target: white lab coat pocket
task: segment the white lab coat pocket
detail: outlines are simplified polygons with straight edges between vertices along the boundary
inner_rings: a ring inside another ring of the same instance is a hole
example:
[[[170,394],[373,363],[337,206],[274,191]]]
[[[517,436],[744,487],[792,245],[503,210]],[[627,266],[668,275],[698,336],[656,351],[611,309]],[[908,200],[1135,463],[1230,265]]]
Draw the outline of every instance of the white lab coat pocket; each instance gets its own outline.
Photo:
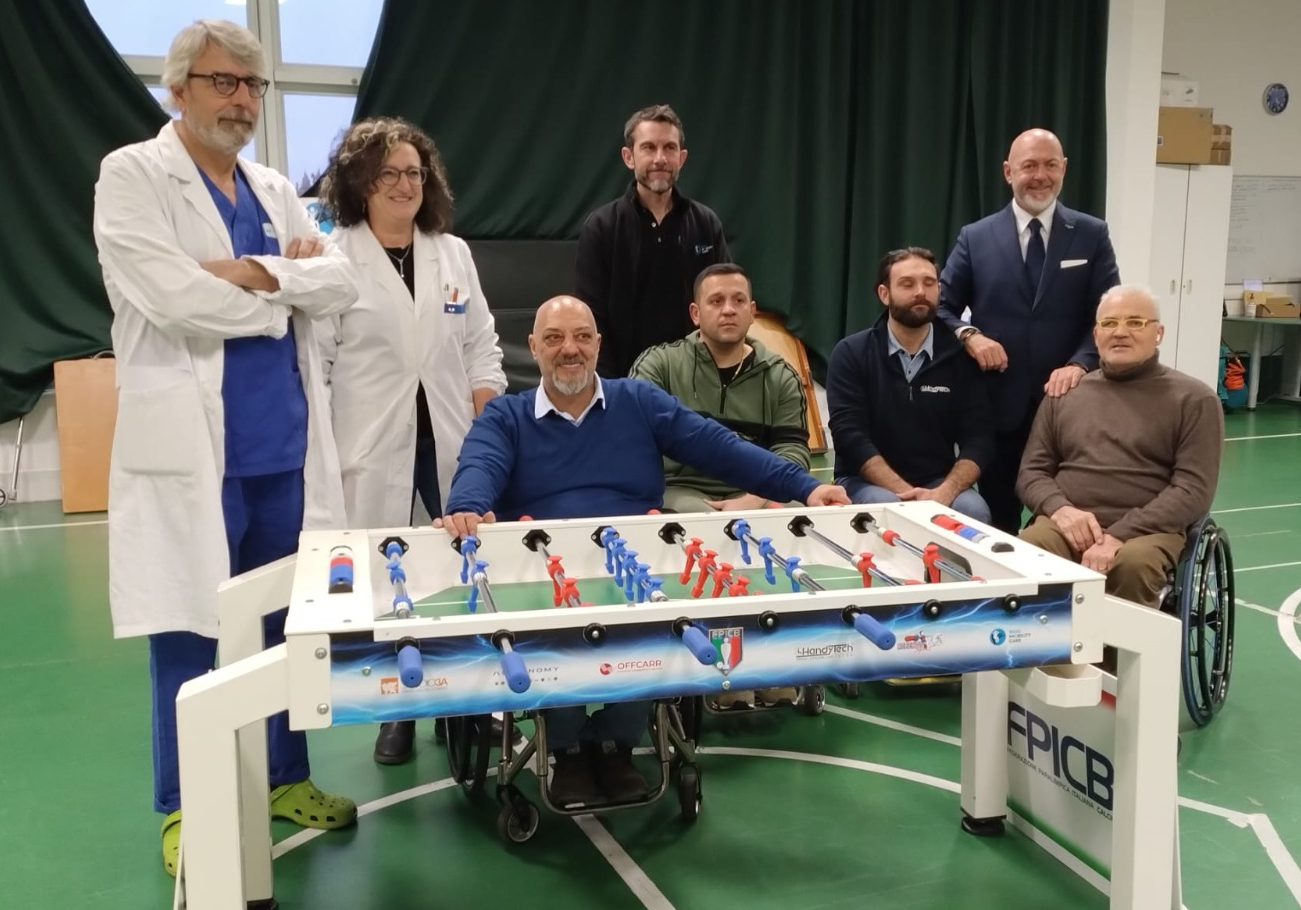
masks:
[[[191,475],[197,472],[199,446],[207,444],[207,430],[200,397],[192,379],[180,370],[147,370],[146,383],[130,389],[124,381],[119,393],[119,404],[113,444],[113,459],[117,467],[128,474],[147,475]],[[155,386],[148,380],[157,380],[161,373],[184,376],[181,381]]]

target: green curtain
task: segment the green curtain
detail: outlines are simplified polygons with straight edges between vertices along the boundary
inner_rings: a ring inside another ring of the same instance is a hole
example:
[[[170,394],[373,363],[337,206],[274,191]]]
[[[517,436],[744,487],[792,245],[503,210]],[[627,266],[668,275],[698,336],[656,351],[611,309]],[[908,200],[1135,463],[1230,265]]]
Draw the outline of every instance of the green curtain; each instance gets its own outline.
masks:
[[[504,239],[574,238],[586,213],[621,193],[629,177],[619,157],[623,122],[635,109],[657,102],[671,103],[684,119],[689,157],[681,176],[682,191],[719,211],[735,258],[751,273],[760,307],[784,314],[819,368],[838,339],[876,318],[875,265],[886,250],[911,243],[931,247],[943,260],[962,225],[1002,207],[1010,198],[1000,170],[1010,139],[1029,126],[1047,126],[1061,135],[1070,159],[1064,202],[1101,216],[1105,191],[1106,0],[817,0],[661,0],[654,4],[592,0],[441,0],[433,4],[388,0],[360,89],[356,117],[399,114],[432,134],[445,157],[458,202],[455,230],[466,237]]]
[[[111,317],[92,235],[93,190],[101,159],[113,149],[155,134],[167,117],[103,36],[82,0],[46,0],[0,2],[0,119],[0,172],[4,181],[5,217],[0,220],[0,423],[27,413],[51,381],[54,361],[88,355],[108,348]]]

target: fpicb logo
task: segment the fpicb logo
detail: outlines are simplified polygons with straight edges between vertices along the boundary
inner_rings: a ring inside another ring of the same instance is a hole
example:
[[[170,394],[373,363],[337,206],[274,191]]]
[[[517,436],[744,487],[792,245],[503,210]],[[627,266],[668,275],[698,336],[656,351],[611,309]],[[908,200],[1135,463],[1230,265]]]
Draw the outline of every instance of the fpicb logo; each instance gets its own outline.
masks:
[[[718,656],[715,666],[726,676],[739,664],[742,658],[743,627],[730,627],[709,630],[710,640]]]
[[[1062,735],[1058,727],[1015,702],[1008,702],[1008,747],[1019,755],[1023,754],[1028,763],[1045,771],[1051,770],[1052,777],[1093,802],[1106,811],[1111,813],[1114,797],[1115,771],[1110,759],[1070,734]]]

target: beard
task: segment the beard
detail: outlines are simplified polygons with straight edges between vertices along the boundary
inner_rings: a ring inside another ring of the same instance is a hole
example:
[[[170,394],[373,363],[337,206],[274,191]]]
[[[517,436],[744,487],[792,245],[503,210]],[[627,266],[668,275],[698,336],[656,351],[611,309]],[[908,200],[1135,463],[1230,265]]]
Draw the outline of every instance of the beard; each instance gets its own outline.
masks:
[[[888,306],[891,319],[909,328],[919,328],[932,322],[936,316],[937,304],[933,304],[927,300],[919,301],[899,302],[892,298]],[[920,304],[925,304],[926,310],[925,314],[920,314],[913,308]]]
[[[594,372],[581,362],[558,363],[551,375],[552,384],[558,393],[565,396],[574,396],[585,390],[593,380]],[[575,364],[581,364],[584,368],[581,376],[572,380],[561,380],[559,373],[559,367]]]
[[[256,120],[250,117],[246,120],[229,115],[210,125],[198,123],[195,118],[187,114],[183,119],[188,129],[205,145],[224,154],[236,154],[252,140],[256,125]]]
[[[674,173],[666,171],[657,171],[652,173],[648,170],[636,176],[636,182],[650,191],[656,193],[662,193],[670,191],[674,185],[676,176]]]

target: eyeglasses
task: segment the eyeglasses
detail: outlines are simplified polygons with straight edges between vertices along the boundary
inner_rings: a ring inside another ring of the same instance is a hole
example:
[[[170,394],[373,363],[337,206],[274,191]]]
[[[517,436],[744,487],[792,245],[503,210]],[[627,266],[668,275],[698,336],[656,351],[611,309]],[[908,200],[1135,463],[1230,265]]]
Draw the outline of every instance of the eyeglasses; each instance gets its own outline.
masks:
[[[241,77],[234,74],[221,72],[207,73],[188,72],[186,78],[205,78],[211,80],[214,90],[219,96],[228,97],[235,93],[240,83],[244,83],[250,96],[254,98],[260,98],[264,96],[270,84],[269,80],[260,77],[252,76]]]
[[[429,169],[423,166],[400,170],[390,167],[381,168],[378,175],[379,182],[386,186],[395,186],[404,175],[412,185],[419,186],[424,184],[428,177]]]
[[[1130,316],[1122,318],[1114,317],[1107,317],[1097,320],[1096,324],[1098,328],[1109,331],[1113,331],[1121,326],[1130,331],[1140,331],[1150,324],[1159,322],[1159,319]]]

